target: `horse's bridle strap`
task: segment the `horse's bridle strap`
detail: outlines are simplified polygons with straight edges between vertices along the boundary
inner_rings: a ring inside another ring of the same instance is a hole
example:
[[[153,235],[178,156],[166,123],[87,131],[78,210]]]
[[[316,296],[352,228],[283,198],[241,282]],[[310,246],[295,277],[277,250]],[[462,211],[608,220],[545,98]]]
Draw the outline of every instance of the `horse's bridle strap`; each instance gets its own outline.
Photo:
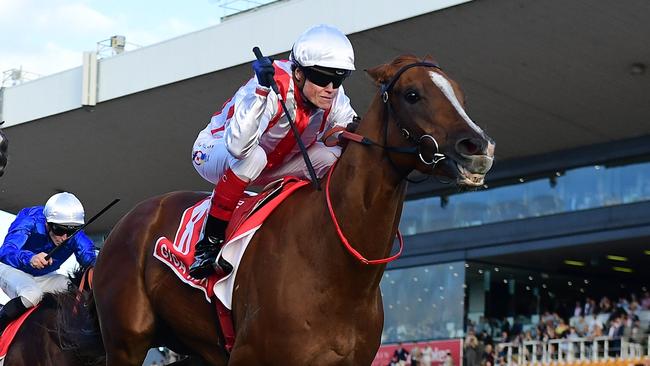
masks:
[[[385,264],[395,260],[400,256],[403,250],[404,244],[403,238],[398,228],[396,235],[399,241],[399,251],[395,254],[389,257],[378,259],[367,259],[351,245],[343,233],[341,229],[333,209],[329,190],[332,173],[336,165],[336,161],[330,168],[327,178],[325,190],[328,209],[339,238],[348,252],[352,255],[360,262],[367,265],[372,265]]]
[[[344,139],[358,143],[367,146],[376,146],[390,152],[410,154],[418,154],[418,147],[398,147],[386,146],[378,143],[364,136],[348,131],[342,127],[335,127],[322,136],[322,140],[325,145],[329,147],[336,146],[337,142],[332,142],[328,139],[335,133],[340,132],[339,139]]]

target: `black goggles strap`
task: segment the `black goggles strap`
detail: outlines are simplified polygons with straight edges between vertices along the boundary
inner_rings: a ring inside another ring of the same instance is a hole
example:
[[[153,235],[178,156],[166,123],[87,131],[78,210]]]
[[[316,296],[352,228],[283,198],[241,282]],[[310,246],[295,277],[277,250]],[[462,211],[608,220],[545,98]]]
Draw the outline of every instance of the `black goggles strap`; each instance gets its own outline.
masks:
[[[71,225],[65,225],[53,223],[49,223],[51,229],[54,233],[58,235],[62,235],[66,233],[69,234],[77,230],[79,226]]]
[[[342,75],[331,74],[319,71],[315,69],[311,68],[303,67],[302,69],[307,79],[314,84],[321,87],[325,87],[331,83],[332,83],[334,88],[338,88],[349,74],[350,73],[346,73]]]

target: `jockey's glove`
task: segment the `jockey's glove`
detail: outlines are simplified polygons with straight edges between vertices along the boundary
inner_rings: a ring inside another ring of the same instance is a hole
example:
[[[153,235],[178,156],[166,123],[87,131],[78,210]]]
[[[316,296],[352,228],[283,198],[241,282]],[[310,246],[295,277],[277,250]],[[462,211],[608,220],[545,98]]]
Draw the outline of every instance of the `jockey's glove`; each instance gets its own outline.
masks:
[[[263,57],[262,59],[256,60],[252,63],[252,66],[257,78],[260,85],[269,88],[271,86],[275,72],[272,60],[267,57]]]

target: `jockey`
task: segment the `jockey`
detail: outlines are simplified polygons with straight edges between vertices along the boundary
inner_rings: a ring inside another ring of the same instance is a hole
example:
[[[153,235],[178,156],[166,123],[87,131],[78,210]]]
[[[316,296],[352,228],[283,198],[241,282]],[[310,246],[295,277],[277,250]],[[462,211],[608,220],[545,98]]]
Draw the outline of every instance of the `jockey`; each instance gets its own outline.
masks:
[[[287,176],[309,177],[307,168],[278,97],[270,88],[271,80],[275,81],[300,134],[317,176],[321,178],[341,154],[340,146],[328,147],[318,140],[333,126],[347,126],[356,115],[341,85],[355,68],[353,48],[349,40],[340,30],[328,25],[317,25],[305,31],[294,43],[289,60],[272,61],[265,57],[252,63],[256,75],[239,89],[233,97],[224,104],[223,109],[213,115],[207,127],[199,133],[193,148],[194,167],[202,177],[215,185],[211,199],[211,206],[202,238],[196,246],[194,263],[190,267],[190,274],[195,278],[205,278],[215,269],[215,259],[225,239],[225,230],[235,207],[248,184],[262,185]]]
[[[80,201],[71,193],[64,192],[53,195],[44,206],[27,207],[21,210],[9,228],[3,244],[0,248],[0,288],[11,298],[0,311],[0,333],[13,320],[17,318],[29,308],[37,305],[42,299],[44,292],[59,292],[68,289],[68,277],[54,272],[73,254],[83,267],[95,265],[96,255],[93,242],[81,231],[68,241],[47,260],[45,258],[50,251],[61,244],[84,223],[84,210]]]

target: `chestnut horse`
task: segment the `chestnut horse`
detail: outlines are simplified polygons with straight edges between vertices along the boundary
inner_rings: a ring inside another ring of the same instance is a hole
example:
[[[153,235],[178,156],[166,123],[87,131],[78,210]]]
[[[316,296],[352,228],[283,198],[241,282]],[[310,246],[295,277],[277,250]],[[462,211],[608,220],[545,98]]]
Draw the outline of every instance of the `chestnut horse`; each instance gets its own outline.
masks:
[[[379,284],[385,268],[385,261],[373,262],[364,258],[385,258],[390,254],[397,231],[407,186],[406,176],[413,170],[450,177],[460,186],[480,186],[492,164],[495,144],[467,115],[463,107],[464,99],[459,86],[431,60],[422,61],[412,56],[400,56],[391,63],[367,71],[381,88],[358,127],[356,142],[350,141],[329,176],[326,190],[321,191],[305,186],[293,194],[274,211],[252,239],[237,272],[232,308],[236,340],[230,355],[225,351],[213,305],[206,302],[202,293],[184,284],[163,264],[152,256],[154,243],[161,236],[174,237],[183,211],[205,197],[204,193],[176,192],[150,199],[139,204],[117,224],[106,241],[96,265],[95,296],[107,357],[107,366],[140,365],[150,347],[164,345],[212,365],[370,365],[379,347],[383,323],[383,310]],[[349,243],[349,248],[342,244],[344,237]]]
[[[77,366],[100,365],[105,363],[103,346],[97,322],[96,314],[91,291],[88,285],[79,287],[83,277],[83,271],[77,270],[71,277],[71,282],[68,291],[59,293],[46,293],[39,305],[26,319],[17,333],[8,350],[5,360],[5,365],[16,366]]]

